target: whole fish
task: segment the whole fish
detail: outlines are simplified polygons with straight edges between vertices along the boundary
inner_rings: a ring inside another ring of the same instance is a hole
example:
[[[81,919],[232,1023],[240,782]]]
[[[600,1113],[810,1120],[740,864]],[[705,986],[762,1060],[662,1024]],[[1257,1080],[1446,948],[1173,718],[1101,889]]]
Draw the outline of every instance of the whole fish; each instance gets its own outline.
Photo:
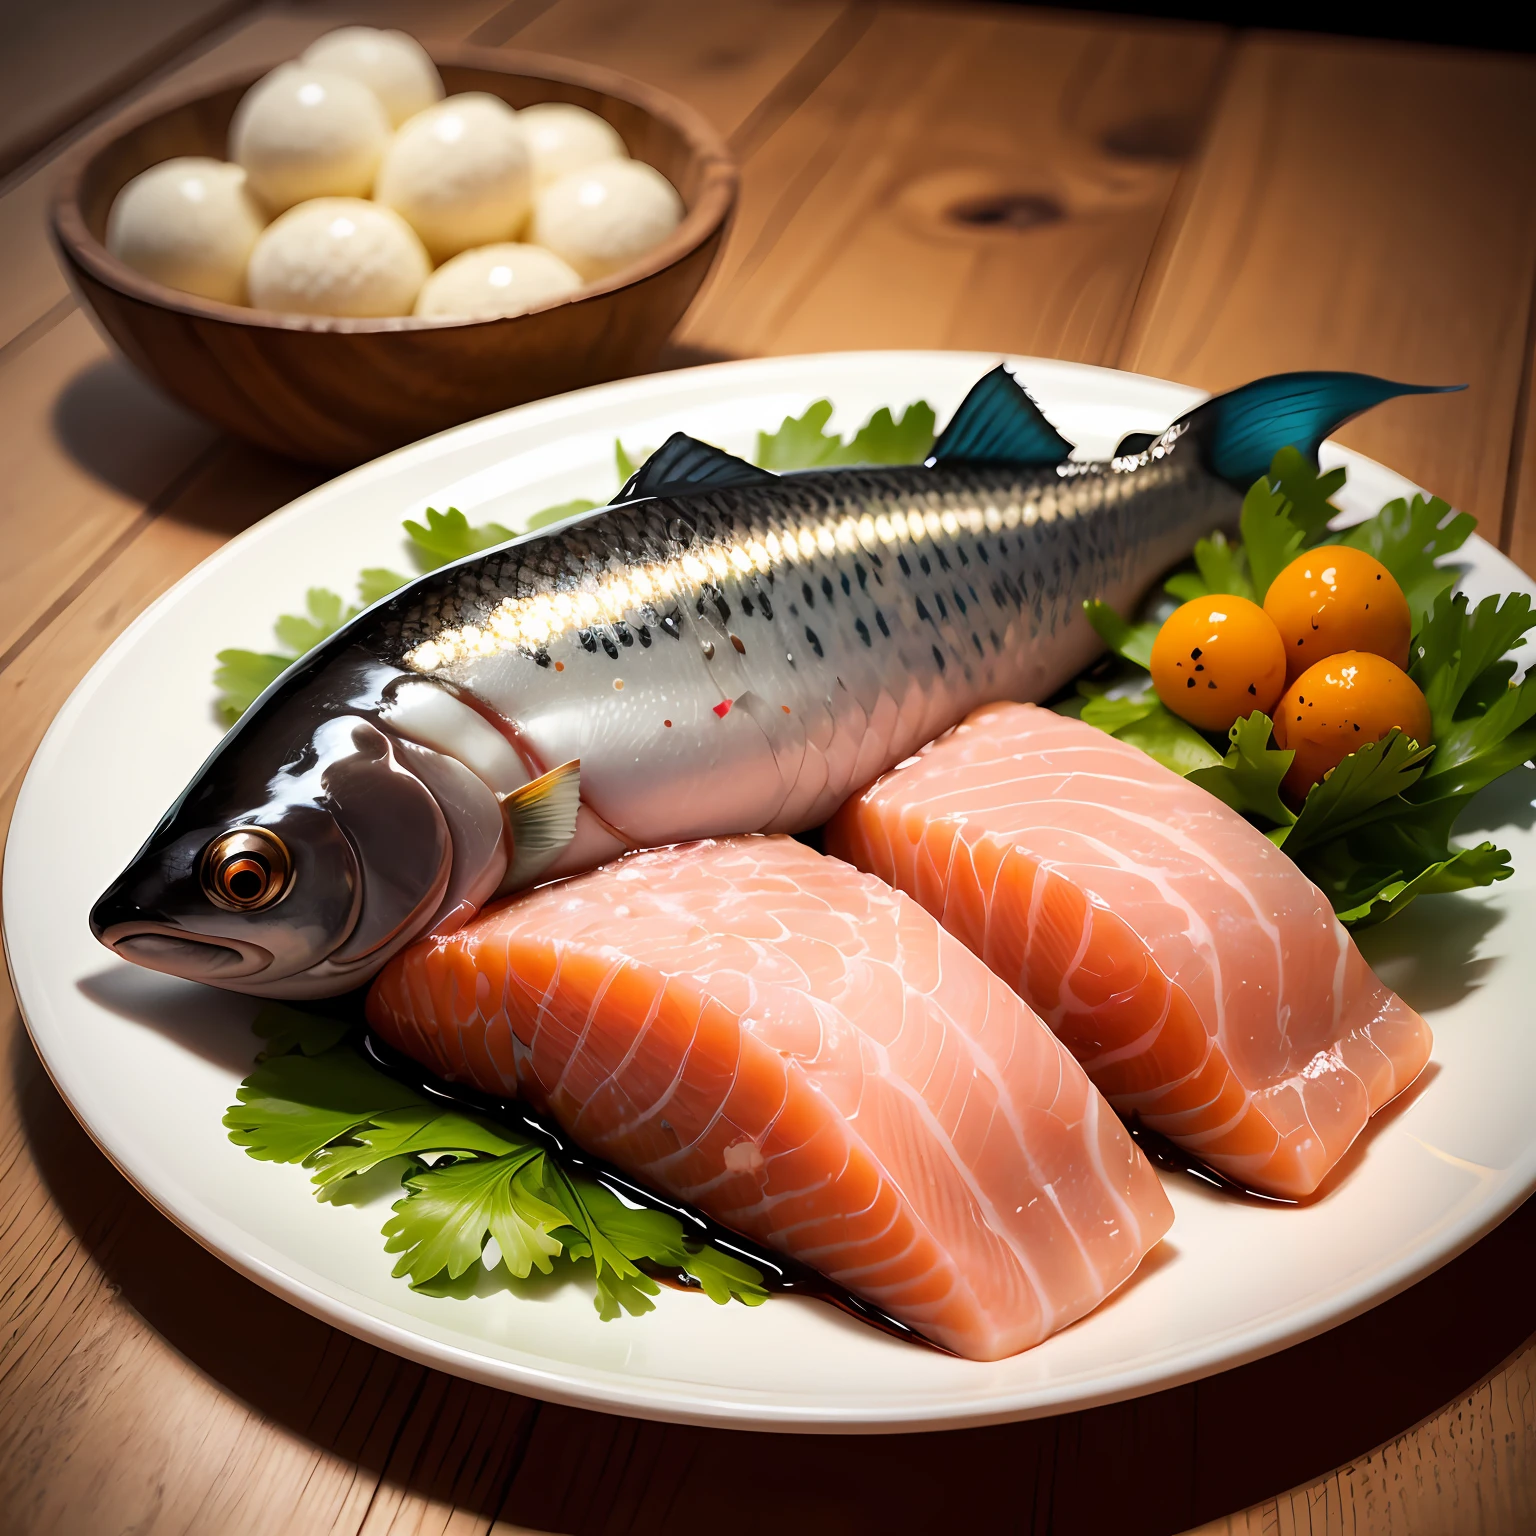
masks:
[[[1421,389],[1354,374],[1307,373],[1270,377],[1205,403],[1159,435],[1133,434],[1107,462],[1083,463],[1004,368],[977,383],[920,466],[813,471],[776,476],[678,433],[650,458],[609,507],[427,574],[358,616],[277,680],[223,740],[90,915],[93,932],[119,955],[146,967],[262,996],[303,999],[355,989],[411,940],[453,932],[494,896],[586,869],[634,848],[749,832],[798,832],[822,824],[849,795],[985,702],[1049,698],[1101,649],[1081,607],[1092,596],[1126,609],[1203,534],[1236,524],[1240,495],[1286,443],[1313,455],[1326,433],[1369,405]]]

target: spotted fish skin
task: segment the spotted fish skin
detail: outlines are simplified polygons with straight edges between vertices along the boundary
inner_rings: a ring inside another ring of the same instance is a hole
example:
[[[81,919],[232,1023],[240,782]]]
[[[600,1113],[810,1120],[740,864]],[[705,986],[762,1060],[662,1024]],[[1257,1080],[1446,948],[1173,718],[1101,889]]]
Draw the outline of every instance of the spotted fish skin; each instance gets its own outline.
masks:
[[[799,830],[818,825],[852,792],[987,700],[1046,698],[1089,661],[1100,645],[1081,612],[1085,597],[1128,605],[1201,534],[1236,521],[1237,496],[1176,441],[1122,460],[1041,470],[939,466],[794,474],[776,482],[619,505],[424,578],[353,637],[385,660],[461,691],[509,726],[534,766],[580,759],[583,801],[627,847],[743,832]],[[595,863],[588,848],[573,848],[555,874]]]
[[[1081,604],[1098,597],[1124,611],[1203,534],[1237,522],[1239,495],[1288,443],[1313,458],[1324,435],[1363,408],[1425,388],[1340,372],[1270,376],[1205,402],[1154,439],[1138,433],[1108,462],[1082,463],[1016,380],[1000,366],[974,385],[921,465],[774,475],[678,433],[652,455],[612,506],[423,576],[349,622],[275,681],[222,740],[89,915],[92,932],[119,956],[149,968],[266,997],[305,998],[351,991],[417,938],[452,934],[493,897],[592,868],[627,851],[709,837],[802,830],[822,824],[848,796],[984,703],[1046,699],[1099,650]],[[220,884],[237,864],[253,884],[249,899]]]

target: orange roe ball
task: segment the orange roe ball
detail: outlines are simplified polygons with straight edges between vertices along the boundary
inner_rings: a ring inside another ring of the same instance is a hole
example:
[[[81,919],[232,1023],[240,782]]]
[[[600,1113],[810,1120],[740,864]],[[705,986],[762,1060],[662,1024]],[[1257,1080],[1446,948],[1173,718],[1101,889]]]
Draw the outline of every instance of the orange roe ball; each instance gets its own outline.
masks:
[[[1425,696],[1401,668],[1377,654],[1349,650],[1316,663],[1300,676],[1287,692],[1274,719],[1274,744],[1281,749],[1294,749],[1296,756],[1281,785],[1289,798],[1297,802],[1338,763],[1365,744],[1378,741],[1395,727],[1422,746],[1430,743],[1431,723]]]
[[[1185,602],[1165,621],[1154,642],[1151,658],[1152,680],[1158,696],[1171,711],[1203,730],[1222,733],[1255,710],[1271,713],[1285,686],[1285,649],[1276,625],[1256,603],[1236,595],[1213,595]]]
[[[1384,565],[1368,553],[1345,546],[1321,546],[1294,559],[1273,581],[1262,604],[1279,630],[1285,645],[1288,682],[1293,682],[1314,663],[1344,651],[1364,651],[1385,658],[1401,670],[1408,665],[1411,624],[1409,608],[1401,587]]]

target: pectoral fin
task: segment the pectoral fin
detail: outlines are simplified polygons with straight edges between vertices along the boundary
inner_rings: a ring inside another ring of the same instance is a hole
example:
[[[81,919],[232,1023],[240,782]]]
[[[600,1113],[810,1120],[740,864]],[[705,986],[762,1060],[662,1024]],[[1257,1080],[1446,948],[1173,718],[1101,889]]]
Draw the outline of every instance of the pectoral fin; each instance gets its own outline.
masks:
[[[512,855],[498,894],[504,894],[528,885],[556,859],[575,834],[580,801],[580,762],[574,759],[551,770],[508,794],[498,796],[511,840]]]

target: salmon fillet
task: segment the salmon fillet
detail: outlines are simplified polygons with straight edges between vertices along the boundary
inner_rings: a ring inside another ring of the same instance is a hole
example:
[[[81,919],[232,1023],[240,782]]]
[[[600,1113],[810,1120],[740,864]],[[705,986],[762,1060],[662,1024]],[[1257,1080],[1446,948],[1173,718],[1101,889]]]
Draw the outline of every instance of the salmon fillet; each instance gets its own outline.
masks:
[[[915,897],[1039,1012],[1121,1114],[1134,1115],[1225,1175],[1257,1190],[1294,1199],[1315,1191],[1376,1111],[1411,1083],[1427,1062],[1433,1040],[1426,1022],[1375,977],[1322,894],[1283,853],[1239,814],[1135,748],[1083,723],[1032,705],[1006,704],[984,708],[848,802],[827,829],[827,849]]]
[[[649,1185],[818,1270],[959,1355],[992,1360],[1024,1350],[1088,1312],[1124,1282],[1171,1224],[1172,1210],[1154,1172],[1082,1071],[1027,1005],[914,902],[874,879],[787,838],[753,836],[646,851],[491,908],[460,932],[407,949],[379,975],[368,1000],[368,1019],[387,1040],[443,1077],[531,1101],[584,1146]]]

